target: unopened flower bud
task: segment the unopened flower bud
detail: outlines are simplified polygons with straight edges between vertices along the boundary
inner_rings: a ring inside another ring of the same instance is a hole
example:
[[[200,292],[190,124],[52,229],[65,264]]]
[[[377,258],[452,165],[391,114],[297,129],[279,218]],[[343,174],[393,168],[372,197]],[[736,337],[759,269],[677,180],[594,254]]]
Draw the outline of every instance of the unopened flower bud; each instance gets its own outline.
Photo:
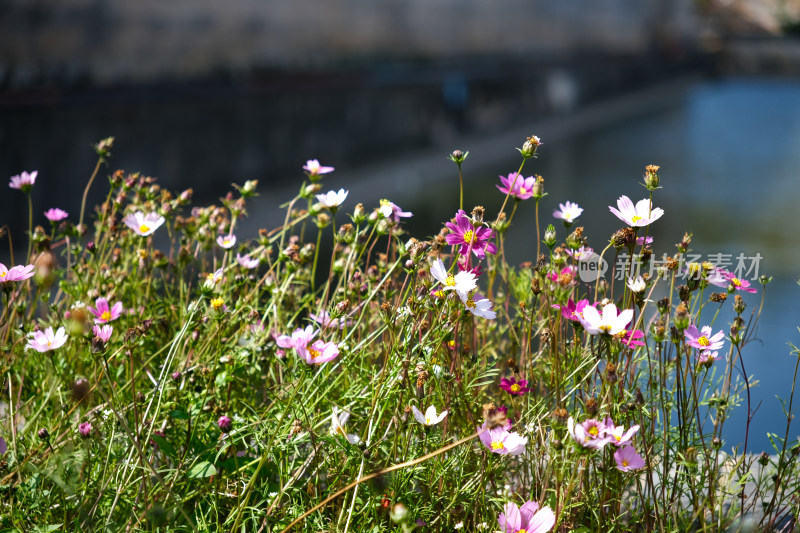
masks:
[[[644,177],[644,182],[645,186],[648,190],[653,191],[659,188],[660,179],[658,174],[659,166],[655,165],[648,165],[645,172]]]
[[[556,242],[556,232],[553,224],[549,224],[544,234],[544,238],[543,243],[551,249],[555,246]]]
[[[659,313],[664,314],[669,311],[670,307],[670,300],[667,296],[657,301],[657,308],[659,312]]]
[[[533,198],[537,200],[541,199],[545,195],[543,187],[544,187],[544,178],[540,175],[535,175],[535,180],[531,190]]]
[[[456,149],[449,156],[450,160],[460,166],[461,164],[467,157],[469,152],[463,152],[460,150]]]
[[[690,288],[686,285],[681,285],[678,287],[678,291],[679,297],[682,302],[686,302],[690,299],[691,293]]]
[[[595,416],[598,411],[598,405],[597,400],[593,398],[588,398],[585,404],[585,409],[587,414],[591,417]]]
[[[685,329],[690,325],[691,317],[688,307],[685,302],[682,301],[676,309],[674,322],[676,327],[681,331]]]
[[[536,135],[527,138],[521,149],[518,149],[524,159],[528,159],[535,156],[538,148],[542,143]]]
[[[228,433],[232,428],[232,419],[226,415],[223,415],[218,418],[217,424],[221,431]]]
[[[98,156],[102,157],[106,157],[110,155],[110,150],[113,146],[114,141],[114,137],[108,137],[103,139],[98,143],[94,146],[96,152]]]
[[[737,294],[734,298],[734,311],[738,314],[742,314],[746,308],[746,304],[741,296]]]
[[[92,254],[95,254],[96,252],[96,246],[94,242],[95,241],[89,241],[86,246],[87,251]]]
[[[583,235],[584,227],[576,227],[574,231],[567,236],[566,241],[567,246],[572,250],[576,250],[580,248],[583,244],[584,239]]]
[[[610,383],[615,383],[618,379],[616,365],[612,363],[607,363],[606,367],[605,372],[606,381]]]
[[[352,219],[354,223],[359,224],[363,223],[366,218],[364,207],[362,203],[358,203],[355,207],[353,212]]]
[[[39,439],[43,441],[47,441],[48,440],[50,436],[49,432],[46,428],[43,428],[39,429],[38,434]]]

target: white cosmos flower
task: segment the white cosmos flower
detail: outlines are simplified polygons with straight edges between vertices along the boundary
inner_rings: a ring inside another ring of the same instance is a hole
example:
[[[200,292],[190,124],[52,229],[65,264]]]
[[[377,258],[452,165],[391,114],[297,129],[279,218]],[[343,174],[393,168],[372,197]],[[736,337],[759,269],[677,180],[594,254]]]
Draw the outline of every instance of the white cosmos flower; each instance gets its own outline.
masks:
[[[135,212],[135,213],[127,215],[122,221],[138,235],[143,236],[149,236],[165,222],[165,218],[154,212],[145,214],[140,211]]]
[[[492,319],[496,318],[496,313],[491,310],[493,304],[488,299],[482,298],[476,293],[472,297],[467,293],[461,292],[457,292],[462,301],[466,307],[473,315],[488,319]]]
[[[252,258],[248,255],[241,256],[241,255],[237,253],[236,260],[241,267],[247,269],[252,269],[257,267],[260,260]]]
[[[559,210],[555,210],[553,214],[554,217],[564,220],[566,223],[570,224],[583,213],[583,209],[576,203],[568,201],[564,204],[559,203]]]
[[[642,277],[643,276],[637,276],[634,278],[628,278],[627,285],[629,289],[635,293],[638,293],[644,291],[646,287],[646,283]]]
[[[345,430],[344,426],[350,415],[350,412],[342,411],[337,407],[333,407],[332,410],[331,423],[331,427],[330,431],[331,435],[340,435],[345,436],[348,441],[352,444],[356,444],[360,442],[360,438],[353,434],[347,434]]]
[[[611,302],[602,308],[602,314],[594,307],[590,306],[586,306],[583,311],[582,317],[579,318],[581,323],[587,332],[591,334],[600,334],[615,335],[625,330],[627,326],[633,318],[633,309],[624,310],[618,314],[616,306]]]
[[[447,416],[448,412],[447,409],[440,414],[437,415],[435,406],[431,405],[427,409],[424,414],[415,406],[412,406],[412,411],[415,418],[419,423],[425,426],[430,426],[435,425],[442,421]]]
[[[232,234],[224,235],[218,236],[216,242],[224,249],[230,249],[235,245],[236,241],[236,236]]]
[[[635,227],[645,227],[661,217],[664,213],[663,209],[659,208],[653,208],[650,199],[642,199],[634,205],[630,199],[626,196],[622,196],[617,200],[617,205],[619,209],[609,206],[610,211],[621,220],[630,226]]]
[[[443,285],[442,290],[454,290],[466,293],[476,288],[475,274],[468,271],[461,271],[455,275],[448,274],[441,259],[437,259],[431,267],[430,270],[432,276]]]
[[[343,189],[338,190],[340,191],[330,191],[324,194],[317,194],[316,197],[322,206],[329,209],[338,208],[344,201],[350,192]]]

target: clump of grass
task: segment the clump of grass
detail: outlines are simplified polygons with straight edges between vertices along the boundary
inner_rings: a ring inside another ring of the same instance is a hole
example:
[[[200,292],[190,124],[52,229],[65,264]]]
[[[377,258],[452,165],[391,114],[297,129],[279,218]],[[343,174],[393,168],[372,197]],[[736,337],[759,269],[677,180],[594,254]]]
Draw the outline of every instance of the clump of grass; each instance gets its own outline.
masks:
[[[643,178],[646,197],[635,204],[625,196],[611,210],[623,223],[599,255],[589,248],[588,228],[572,227],[583,209],[567,201],[555,213],[566,229],[540,228],[540,207],[549,209],[542,177],[522,175],[542,144],[533,136],[523,143],[520,168],[501,180],[502,206],[494,216],[478,206],[469,213],[444,207],[440,234],[421,239],[407,235],[403,223],[411,214],[387,199],[372,208],[347,206],[347,190],[323,192],[322,181],[334,169],[308,160],[299,193],[285,205],[285,224],[250,237],[236,232],[258,183],[239,185],[217,205],[189,208],[191,189],[178,194],[161,189],[153,178],[120,170],[109,175],[107,198],[84,223],[84,206],[76,226],[67,213],[49,209],[50,230],[34,226],[30,192],[37,173],[14,177],[10,186],[29,196],[29,253],[18,266],[0,265],[0,332],[2,387],[0,425],[0,527],[13,531],[381,531],[385,530],[622,531],[724,530],[756,511],[752,523],[766,530],[797,516],[798,445],[790,442],[794,388],[785,405],[787,422],[783,437],[772,436],[777,454],[753,457],[744,446],[727,447],[722,433],[734,407],[743,403],[751,418],[750,387],[743,356],[764,301],[754,301],[757,284],[709,263],[685,262],[692,243],[690,233],[675,247],[651,241],[649,225],[668,222],[656,205],[660,168],[648,165]],[[506,262],[504,236],[519,208],[537,213],[531,262],[514,267]],[[624,259],[624,282],[602,279],[594,268],[614,255]],[[113,138],[97,145],[98,162],[82,198],[110,156]],[[732,305],[735,319],[725,327],[716,322],[721,308]],[[460,181],[467,153],[453,153]],[[656,247],[671,254],[657,265],[651,262]]]

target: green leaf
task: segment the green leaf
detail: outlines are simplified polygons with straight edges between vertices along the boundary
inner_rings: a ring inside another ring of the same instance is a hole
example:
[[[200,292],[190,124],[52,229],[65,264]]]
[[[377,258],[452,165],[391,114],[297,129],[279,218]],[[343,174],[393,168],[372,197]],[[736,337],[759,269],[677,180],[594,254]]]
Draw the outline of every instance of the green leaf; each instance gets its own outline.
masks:
[[[186,420],[190,419],[190,415],[184,411],[179,409],[174,409],[168,413],[171,417],[182,420]]]
[[[196,464],[191,468],[187,475],[188,477],[193,479],[210,477],[211,476],[216,475],[217,471],[213,464],[207,461],[205,461]]]
[[[39,526],[32,530],[38,533],[52,533],[52,532],[60,530],[62,525],[60,524],[53,524],[55,525]]]

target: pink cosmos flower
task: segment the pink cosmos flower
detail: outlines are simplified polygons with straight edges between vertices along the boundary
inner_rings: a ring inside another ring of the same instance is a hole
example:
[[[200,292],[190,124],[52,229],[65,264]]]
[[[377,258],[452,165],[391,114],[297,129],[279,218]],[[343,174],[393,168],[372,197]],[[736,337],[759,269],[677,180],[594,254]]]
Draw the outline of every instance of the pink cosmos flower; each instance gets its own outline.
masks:
[[[219,429],[225,433],[229,433],[232,428],[232,419],[226,415],[219,416],[217,423]]]
[[[102,326],[95,325],[92,330],[94,337],[100,340],[105,343],[109,341],[113,332],[113,327],[110,325],[106,325]]]
[[[471,296],[467,293],[456,291],[469,312],[476,316],[483,318],[492,319],[496,318],[496,312],[491,310],[493,304],[488,299],[482,298],[477,293]]]
[[[703,350],[699,352],[697,361],[698,365],[702,365],[709,366],[713,364],[719,357],[718,356],[719,352],[717,351]]]
[[[26,266],[18,265],[8,269],[4,264],[0,263],[0,283],[22,281],[31,278],[35,272],[35,266],[31,264]]]
[[[34,171],[30,173],[24,171],[19,175],[13,176],[10,178],[9,187],[13,189],[18,189],[25,193],[29,192],[35,183],[39,171]]]
[[[528,439],[523,437],[516,432],[510,432],[502,427],[489,428],[489,423],[485,421],[482,426],[478,428],[480,441],[492,452],[503,455],[507,454],[514,455],[518,455],[524,452]]]
[[[699,331],[695,325],[690,325],[686,330],[684,334],[688,345],[701,350],[711,351],[718,350],[724,345],[724,332],[721,330],[712,336],[712,330],[711,326],[703,326]]]
[[[622,310],[618,315],[616,306],[612,303],[608,303],[602,310],[602,314],[594,307],[588,306],[584,308],[580,321],[586,331],[591,334],[599,334],[616,335],[623,331],[631,321],[633,317],[633,309]]]
[[[568,201],[563,204],[559,203],[559,210],[555,210],[553,214],[554,218],[562,219],[568,225],[574,222],[574,220],[582,214],[583,210],[577,203]]]
[[[574,420],[571,416],[568,420],[568,432],[577,443],[586,448],[601,449],[609,442],[609,438],[606,434],[606,428],[604,424],[594,419],[589,419],[580,424],[575,424]]]
[[[217,244],[221,247],[226,250],[231,248],[235,245],[236,241],[236,236],[233,234],[229,234],[227,235],[219,235],[216,240]]]
[[[241,267],[247,269],[253,269],[257,267],[260,260],[251,258],[248,254],[243,256],[237,253],[236,260]]]
[[[527,380],[520,380],[518,381],[513,377],[509,379],[507,378],[501,378],[500,388],[512,395],[523,395],[530,390],[527,386],[528,383]]]
[[[576,303],[569,297],[567,305],[563,306],[556,304],[552,305],[553,308],[560,309],[563,317],[569,320],[575,321],[579,321],[582,319],[584,310],[588,306],[593,307],[598,304],[590,304],[588,299],[582,299]]]
[[[755,293],[757,292],[756,288],[750,286],[750,282],[736,277],[733,273],[724,271],[723,275],[728,282],[734,289],[736,291],[742,291],[750,293]]]
[[[351,321],[341,321],[338,319],[332,319],[330,315],[327,311],[323,310],[318,314],[309,314],[309,318],[326,328],[339,329],[343,329]]]
[[[643,331],[637,329],[635,330],[625,330],[621,333],[622,337],[621,342],[630,348],[640,347],[646,345],[642,340],[645,336]]]
[[[614,444],[618,447],[624,446],[630,444],[631,440],[640,427],[638,424],[630,427],[626,432],[624,426],[615,426],[613,420],[609,417],[607,417],[604,422],[605,428],[605,434],[610,442]]]
[[[412,213],[403,211],[399,206],[388,200],[382,199],[380,202],[379,212],[384,218],[393,220],[396,223],[400,221],[400,218],[407,218],[412,216]]]
[[[116,302],[113,307],[109,307],[109,301],[104,297],[99,297],[95,301],[96,308],[88,307],[90,312],[95,315],[95,324],[104,324],[113,321],[120,317],[123,309],[122,302]]]
[[[332,172],[335,170],[334,167],[322,166],[316,158],[312,160],[307,160],[307,161],[303,168],[310,176],[315,176]]]
[[[276,338],[276,344],[282,348],[292,348],[297,350],[300,347],[305,348],[314,338],[317,332],[312,325],[308,325],[305,329],[299,328],[293,331],[291,337],[286,335],[281,335]]]
[[[659,208],[653,208],[650,200],[646,199],[640,200],[635,206],[627,196],[621,196],[617,202],[618,209],[609,206],[610,211],[621,220],[630,226],[635,227],[643,227],[648,225],[660,218],[664,213],[663,209]]]
[[[447,409],[438,415],[435,406],[431,405],[427,409],[424,414],[415,406],[410,407],[415,418],[421,425],[430,426],[435,425],[442,421],[447,416],[448,412]]]
[[[138,235],[143,236],[148,236],[155,232],[165,221],[164,217],[161,216],[154,212],[145,214],[140,211],[128,215],[122,220],[126,225]]]
[[[644,467],[645,463],[641,456],[640,457],[633,446],[628,445],[617,449],[614,454],[614,458],[617,464],[617,469],[623,472],[627,472],[640,469]]]
[[[652,236],[643,236],[641,237],[637,237],[636,240],[636,244],[642,246],[640,245],[645,245],[645,246],[650,244],[654,241]]]
[[[448,222],[444,225],[451,231],[446,237],[446,242],[451,245],[456,246],[460,246],[459,251],[460,255],[468,255],[470,249],[479,258],[485,257],[485,253],[496,254],[497,249],[494,243],[489,240],[494,235],[491,229],[481,226],[477,228],[474,227],[471,220],[463,210],[459,210],[455,216],[456,223]]]
[[[509,194],[519,200],[525,200],[533,197],[533,187],[536,182],[536,178],[532,176],[525,178],[515,172],[511,172],[507,177],[500,175],[501,185],[495,185],[503,194]]]
[[[335,359],[339,354],[338,346],[332,342],[325,342],[321,340],[316,340],[313,344],[299,347],[296,348],[297,353],[309,364],[321,364]]]
[[[548,507],[539,508],[539,504],[528,500],[521,508],[511,502],[507,503],[504,507],[504,512],[499,515],[498,522],[502,533],[546,533],[552,530],[555,524],[555,516],[552,510]]]
[[[54,334],[52,327],[48,327],[44,331],[38,330],[30,333],[28,343],[26,349],[31,348],[42,353],[59,348],[65,344],[68,338],[65,332],[65,328],[60,326]]]
[[[84,438],[89,438],[91,434],[93,428],[91,423],[89,422],[84,422],[80,424],[79,425],[78,430],[80,435]]]
[[[576,261],[583,261],[587,260],[594,254],[594,250],[590,247],[581,246],[580,248],[576,250],[566,249],[566,253],[570,256]]]
[[[51,222],[55,223],[65,219],[68,217],[68,213],[60,208],[52,208],[44,212],[45,217]]]
[[[577,269],[572,265],[567,265],[560,270],[557,274],[555,271],[548,273],[546,277],[552,282],[561,284],[562,285],[568,285],[572,283],[574,279],[577,274]]]

